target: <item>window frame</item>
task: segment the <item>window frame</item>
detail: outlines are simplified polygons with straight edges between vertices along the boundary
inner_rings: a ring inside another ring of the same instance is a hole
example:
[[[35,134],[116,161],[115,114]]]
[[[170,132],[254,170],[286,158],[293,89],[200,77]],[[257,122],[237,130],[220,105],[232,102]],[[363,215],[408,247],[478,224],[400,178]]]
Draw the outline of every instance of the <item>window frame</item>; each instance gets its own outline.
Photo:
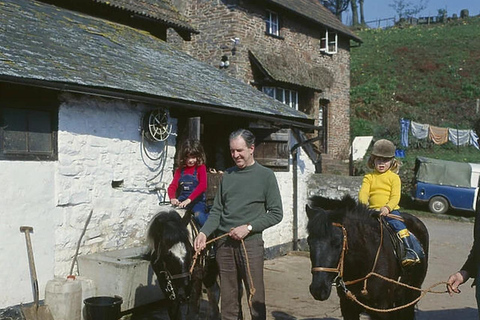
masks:
[[[58,159],[58,149],[57,145],[58,141],[58,107],[54,106],[50,107],[43,106],[39,107],[25,103],[10,103],[0,100],[0,160],[45,161],[54,161]],[[24,119],[25,129],[20,132],[24,134],[25,146],[25,150],[5,150],[5,145],[8,133],[6,120],[5,118],[10,111],[10,114],[21,112]],[[29,143],[36,137],[31,128],[32,121],[36,120],[31,115],[39,112],[48,114],[44,119],[44,120],[48,119],[48,124],[45,120],[42,124],[50,127],[48,128],[50,139],[49,138],[50,145],[47,151],[34,151]]]
[[[326,29],[325,28],[324,37],[321,38],[320,43],[320,51],[329,54],[336,54],[338,51],[338,33],[333,31],[328,31],[330,30]],[[332,39],[333,36],[333,41]]]
[[[298,95],[298,91],[279,87],[267,86],[262,86],[262,92],[275,99],[287,105],[296,110],[298,110],[298,103],[299,99]],[[281,99],[278,98],[281,97]]]
[[[270,10],[267,10],[266,19],[265,18],[266,25],[266,29],[265,31],[267,35],[275,36],[276,37],[280,37],[280,19],[278,13],[275,12]]]

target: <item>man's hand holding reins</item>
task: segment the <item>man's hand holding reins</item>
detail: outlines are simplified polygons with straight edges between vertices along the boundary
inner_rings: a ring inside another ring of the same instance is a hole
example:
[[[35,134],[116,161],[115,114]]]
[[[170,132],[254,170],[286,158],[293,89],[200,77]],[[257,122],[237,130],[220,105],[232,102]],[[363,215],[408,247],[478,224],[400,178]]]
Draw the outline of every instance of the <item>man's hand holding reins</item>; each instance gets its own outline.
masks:
[[[248,226],[245,224],[231,229],[229,233],[229,235],[232,239],[237,240],[241,240],[245,238],[250,232],[248,229]]]
[[[199,252],[205,249],[206,245],[207,238],[205,234],[202,232],[200,232],[197,236],[194,241],[194,250],[197,252]]]

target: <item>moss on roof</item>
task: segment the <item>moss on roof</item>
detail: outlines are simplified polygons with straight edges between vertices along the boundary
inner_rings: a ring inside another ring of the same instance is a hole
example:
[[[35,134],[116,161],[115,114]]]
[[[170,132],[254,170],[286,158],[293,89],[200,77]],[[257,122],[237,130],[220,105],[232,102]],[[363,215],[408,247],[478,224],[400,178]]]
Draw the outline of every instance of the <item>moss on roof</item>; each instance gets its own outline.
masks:
[[[0,50],[0,78],[12,78],[26,81],[31,80],[67,85],[72,84],[86,88],[99,88],[113,92],[127,92],[134,95],[159,97],[192,104],[211,106],[220,110],[239,110],[243,112],[261,114],[313,124],[313,120],[305,114],[289,107],[267,96],[249,85],[226,75],[223,71],[201,62],[182,52],[146,32],[123,25],[57,7],[33,0],[0,0]]]

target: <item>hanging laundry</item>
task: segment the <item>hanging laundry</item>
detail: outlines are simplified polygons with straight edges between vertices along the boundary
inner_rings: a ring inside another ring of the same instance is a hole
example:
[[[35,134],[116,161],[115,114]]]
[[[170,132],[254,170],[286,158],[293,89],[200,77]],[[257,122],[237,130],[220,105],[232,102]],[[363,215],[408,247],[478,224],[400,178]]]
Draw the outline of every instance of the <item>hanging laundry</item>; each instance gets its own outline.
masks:
[[[412,121],[411,122],[411,129],[412,135],[418,139],[424,139],[428,137],[429,127],[429,125],[427,124],[422,124]]]
[[[444,128],[432,126],[430,124],[429,129],[429,133],[428,135],[432,142],[438,145],[444,144],[449,141],[448,140],[448,128]]]
[[[480,149],[478,141],[479,138],[475,131],[471,130],[470,131],[470,142],[476,149],[480,150]]]
[[[472,130],[462,130],[450,128],[448,128],[448,137],[449,141],[453,143],[455,145],[465,145],[470,143],[470,131]]]
[[[408,147],[409,143],[408,139],[408,135],[410,126],[410,120],[402,118],[400,119],[401,131],[401,145],[404,147]]]

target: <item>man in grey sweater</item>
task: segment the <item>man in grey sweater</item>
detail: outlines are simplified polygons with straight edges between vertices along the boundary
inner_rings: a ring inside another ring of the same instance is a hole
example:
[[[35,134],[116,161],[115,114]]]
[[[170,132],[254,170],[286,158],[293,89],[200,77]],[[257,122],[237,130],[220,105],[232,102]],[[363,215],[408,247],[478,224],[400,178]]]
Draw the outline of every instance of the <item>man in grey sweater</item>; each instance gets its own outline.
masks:
[[[251,299],[250,312],[253,320],[266,320],[266,315],[264,281],[263,277],[264,251],[262,231],[280,222],[283,216],[282,203],[278,184],[273,171],[255,162],[253,154],[255,147],[255,137],[249,130],[241,129],[231,133],[229,140],[231,155],[237,166],[227,169],[224,174],[208,218],[195,240],[194,246],[196,251],[200,251],[205,248],[207,237],[215,232],[218,235],[229,233],[228,237],[221,238],[216,244],[216,257],[220,271],[221,295],[221,308],[222,320],[235,320],[242,319],[241,300],[243,282],[247,291],[247,299]],[[241,240],[244,240],[246,255]]]

